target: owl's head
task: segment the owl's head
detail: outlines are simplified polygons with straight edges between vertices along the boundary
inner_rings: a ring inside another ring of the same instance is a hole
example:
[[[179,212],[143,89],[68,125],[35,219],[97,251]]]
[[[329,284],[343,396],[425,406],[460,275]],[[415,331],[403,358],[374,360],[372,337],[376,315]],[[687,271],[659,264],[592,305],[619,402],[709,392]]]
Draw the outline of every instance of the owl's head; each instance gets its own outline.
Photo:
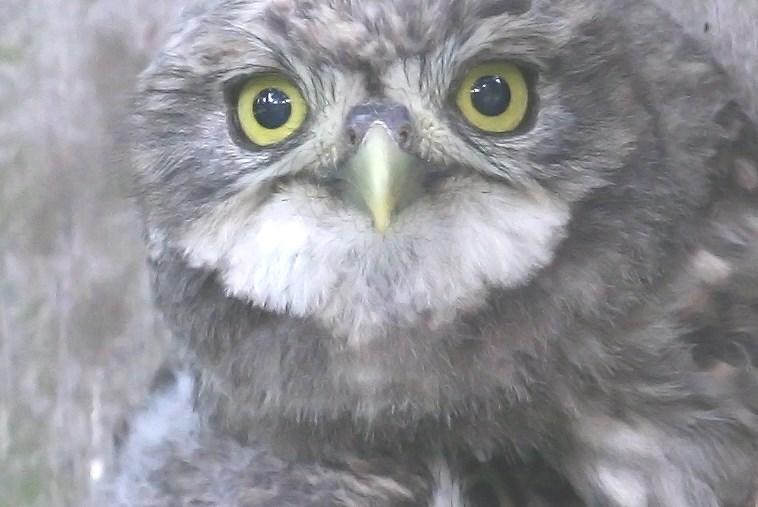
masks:
[[[177,312],[178,299],[193,299],[187,326],[200,319],[205,284],[194,287],[176,273],[201,273],[216,292],[204,305],[234,305],[235,313],[254,312],[274,322],[307,322],[313,336],[286,339],[329,349],[322,355],[333,365],[345,350],[365,358],[353,376],[333,372],[330,386],[365,382],[374,392],[428,364],[420,390],[435,391],[433,370],[457,368],[475,353],[480,364],[505,347],[536,347],[576,315],[606,321],[643,298],[646,288],[661,278],[686,242],[690,222],[709,201],[714,170],[709,163],[726,131],[715,120],[731,98],[724,76],[705,55],[651,4],[626,0],[329,0],[217,0],[189,10],[175,34],[142,77],[134,122],[134,156],[153,260],[160,269],[170,261],[183,266],[158,289],[168,313]],[[504,358],[487,372],[506,380]],[[486,391],[481,378],[470,380],[474,392]]]

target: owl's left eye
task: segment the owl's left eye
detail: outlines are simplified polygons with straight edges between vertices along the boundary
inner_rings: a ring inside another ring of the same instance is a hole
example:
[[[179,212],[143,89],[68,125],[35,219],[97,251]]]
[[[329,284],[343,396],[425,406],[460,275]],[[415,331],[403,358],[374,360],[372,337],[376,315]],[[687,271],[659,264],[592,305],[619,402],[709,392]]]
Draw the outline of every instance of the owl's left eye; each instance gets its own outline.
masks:
[[[498,133],[506,133],[515,130],[523,123],[526,118],[530,99],[528,86],[523,71],[515,65],[507,62],[488,62],[477,66],[467,73],[456,95],[456,102],[462,114],[471,124],[485,132]]]
[[[244,84],[238,97],[236,112],[240,128],[250,141],[259,146],[269,146],[283,141],[289,137],[304,123],[307,112],[307,108],[304,98],[295,84],[287,78],[278,74],[262,74],[251,78]]]

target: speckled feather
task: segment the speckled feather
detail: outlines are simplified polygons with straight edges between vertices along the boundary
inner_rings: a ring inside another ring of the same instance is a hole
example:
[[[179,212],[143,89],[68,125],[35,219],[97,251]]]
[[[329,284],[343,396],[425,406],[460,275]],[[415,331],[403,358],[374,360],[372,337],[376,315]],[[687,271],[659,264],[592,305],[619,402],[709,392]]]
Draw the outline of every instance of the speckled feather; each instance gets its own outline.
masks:
[[[755,34],[736,20],[745,45],[727,36],[729,18],[720,12],[709,35],[691,27],[708,8],[672,9],[674,20],[649,1],[539,0],[533,2],[493,0],[356,1],[224,0],[197,4],[143,77],[133,122],[135,165],[158,302],[197,377],[194,396],[183,397],[191,428],[148,441],[137,431],[127,438],[119,483],[123,506],[163,506],[176,498],[214,505],[460,505],[471,463],[481,462],[505,478],[522,476],[513,466],[557,468],[589,506],[744,507],[751,499],[756,467],[758,324],[758,132],[754,118],[756,89],[738,55],[755,53]],[[344,165],[343,123],[350,108],[376,95],[405,104],[414,118],[414,155],[454,174],[401,214],[386,237],[375,235],[367,218],[343,206],[316,180]],[[496,58],[515,60],[537,72],[538,109],[530,127],[511,136],[487,136],[468,126],[449,104],[450,90],[471,63]],[[253,149],[236,139],[227,119],[229,80],[274,68],[297,81],[312,108],[307,124],[296,136],[273,149]],[[566,505],[566,499],[540,497],[539,484],[515,481],[523,505]],[[143,417],[161,410],[150,404]]]

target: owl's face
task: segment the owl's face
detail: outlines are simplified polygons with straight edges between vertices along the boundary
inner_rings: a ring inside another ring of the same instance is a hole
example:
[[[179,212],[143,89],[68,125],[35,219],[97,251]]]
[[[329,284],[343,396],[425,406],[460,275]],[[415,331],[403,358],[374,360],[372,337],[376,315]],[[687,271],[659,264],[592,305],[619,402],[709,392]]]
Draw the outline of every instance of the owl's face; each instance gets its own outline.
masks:
[[[714,134],[711,118],[724,105],[716,99],[719,75],[702,63],[678,61],[679,48],[663,33],[638,31],[660,13],[650,7],[627,2],[487,0],[338,0],[323,2],[284,0],[218,1],[188,12],[182,26],[143,77],[135,125],[138,177],[154,259],[171,250],[193,269],[211,273],[228,298],[283,318],[304,319],[324,330],[333,351],[372,352],[352,373],[333,374],[351,385],[367,384],[376,393],[395,372],[379,359],[384,352],[406,366],[415,354],[440,354],[435,342],[455,340],[463,327],[485,334],[500,319],[510,319],[514,342],[522,343],[528,322],[552,307],[594,315],[622,309],[664,270],[666,252],[680,241],[679,220],[706,201],[708,173],[702,154]],[[484,311],[492,325],[468,324]]]

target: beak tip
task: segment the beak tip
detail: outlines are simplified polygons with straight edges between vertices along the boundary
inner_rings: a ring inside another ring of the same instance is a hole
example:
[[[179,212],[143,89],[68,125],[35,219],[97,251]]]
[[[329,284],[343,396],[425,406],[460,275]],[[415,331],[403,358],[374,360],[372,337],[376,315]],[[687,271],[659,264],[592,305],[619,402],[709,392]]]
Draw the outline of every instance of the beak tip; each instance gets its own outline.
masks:
[[[373,224],[375,229],[380,233],[386,232],[389,227],[391,223],[391,219],[389,214],[381,214],[377,213],[373,215]]]

